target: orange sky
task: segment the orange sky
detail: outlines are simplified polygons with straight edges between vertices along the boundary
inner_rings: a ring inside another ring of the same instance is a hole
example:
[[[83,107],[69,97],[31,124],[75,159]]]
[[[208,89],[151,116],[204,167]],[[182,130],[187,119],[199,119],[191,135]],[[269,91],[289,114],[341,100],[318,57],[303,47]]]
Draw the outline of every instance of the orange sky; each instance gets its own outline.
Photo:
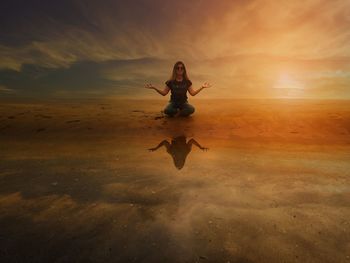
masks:
[[[295,98],[350,98],[350,1],[346,0],[264,1],[173,1],[106,1],[102,3],[75,0],[46,5],[24,4],[21,10],[9,3],[5,4],[0,41],[0,96],[97,97],[136,96],[142,98],[157,98],[157,94],[142,88],[145,83],[150,82],[157,86],[163,86],[170,73],[175,60],[183,60],[187,67],[189,75],[195,87],[199,87],[204,81],[212,82],[213,88],[197,95],[202,98],[276,98],[280,97]]]

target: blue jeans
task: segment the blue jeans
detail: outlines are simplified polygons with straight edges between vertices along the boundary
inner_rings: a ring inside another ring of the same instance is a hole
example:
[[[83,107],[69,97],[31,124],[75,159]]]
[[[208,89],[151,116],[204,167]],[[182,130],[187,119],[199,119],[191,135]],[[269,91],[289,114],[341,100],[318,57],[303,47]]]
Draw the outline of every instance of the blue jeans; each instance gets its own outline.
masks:
[[[170,116],[174,116],[179,110],[179,115],[182,116],[188,116],[195,112],[195,108],[186,101],[186,102],[181,104],[177,104],[171,101],[170,101],[168,105],[165,107],[164,112],[166,115]]]

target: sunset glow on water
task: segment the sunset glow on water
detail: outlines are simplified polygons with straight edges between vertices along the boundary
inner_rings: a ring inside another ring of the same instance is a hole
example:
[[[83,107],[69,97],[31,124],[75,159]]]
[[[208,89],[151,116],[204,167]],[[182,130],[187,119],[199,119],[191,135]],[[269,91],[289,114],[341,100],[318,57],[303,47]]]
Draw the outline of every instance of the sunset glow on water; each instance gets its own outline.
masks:
[[[0,262],[46,262],[99,262],[182,263],[189,262],[274,263],[345,263],[350,261],[350,0],[316,0],[294,1],[251,0],[217,1],[204,0],[184,1],[145,0],[125,1],[104,0],[14,1],[4,0],[0,6]]]

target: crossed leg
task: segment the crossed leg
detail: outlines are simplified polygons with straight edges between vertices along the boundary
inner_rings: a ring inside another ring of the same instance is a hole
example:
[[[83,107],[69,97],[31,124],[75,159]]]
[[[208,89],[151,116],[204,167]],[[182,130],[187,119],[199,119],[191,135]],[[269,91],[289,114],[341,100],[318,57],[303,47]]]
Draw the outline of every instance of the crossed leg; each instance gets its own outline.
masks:
[[[194,113],[195,109],[193,106],[188,103],[185,103],[181,108],[180,112],[180,116],[184,116],[185,117],[190,115]]]
[[[171,102],[165,107],[164,112],[165,114],[171,117],[175,115],[178,111],[178,107],[177,109],[174,104]]]
[[[180,106],[180,107],[175,105],[173,102],[171,102],[165,107],[164,112],[165,114],[172,117],[173,116],[177,114],[178,112],[179,111],[179,115],[185,117],[190,115],[194,113],[195,109],[193,106],[188,103],[187,102]],[[180,112],[179,110],[180,109]]]

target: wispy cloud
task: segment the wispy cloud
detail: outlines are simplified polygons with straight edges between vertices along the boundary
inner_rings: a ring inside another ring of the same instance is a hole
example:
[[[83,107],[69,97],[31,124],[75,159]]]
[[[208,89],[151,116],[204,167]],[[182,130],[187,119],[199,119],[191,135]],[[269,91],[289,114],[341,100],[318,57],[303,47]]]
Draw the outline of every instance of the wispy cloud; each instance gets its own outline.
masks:
[[[11,93],[15,91],[6,87],[7,86],[0,85],[0,93],[4,92],[5,93]]]
[[[262,0],[211,1],[152,1],[141,0],[125,2],[108,0],[100,4],[94,1],[68,0],[46,3],[36,0],[23,2],[20,7],[9,1],[3,3],[0,30],[0,84],[26,92],[45,90],[42,94],[74,93],[78,91],[83,94],[94,86],[99,86],[101,93],[110,94],[111,90],[102,88],[113,86],[117,83],[120,90],[116,94],[123,93],[129,90],[124,88],[152,81],[161,86],[170,74],[172,64],[179,59],[185,61],[195,85],[200,85],[202,81],[212,81],[219,89],[208,92],[207,97],[274,96],[272,88],[281,74],[288,74],[305,86],[305,92],[309,89],[314,91],[314,97],[320,96],[315,90],[322,87],[322,81],[315,81],[315,76],[328,78],[324,85],[330,86],[328,76],[332,76],[334,88],[328,93],[332,96],[336,96],[337,85],[349,80],[347,76],[350,71],[350,2],[345,0],[328,1],[324,0],[308,0],[303,2]],[[89,76],[75,72],[77,68],[90,63],[96,65],[89,69]],[[40,68],[40,76],[27,72],[28,67]],[[70,75],[60,79],[58,72]],[[139,96],[146,96],[146,91],[140,91]],[[116,67],[115,61],[124,62]],[[143,58],[153,58],[151,62]],[[344,72],[340,75],[333,72]],[[44,78],[45,73],[51,76]],[[350,89],[346,95],[350,97]]]

